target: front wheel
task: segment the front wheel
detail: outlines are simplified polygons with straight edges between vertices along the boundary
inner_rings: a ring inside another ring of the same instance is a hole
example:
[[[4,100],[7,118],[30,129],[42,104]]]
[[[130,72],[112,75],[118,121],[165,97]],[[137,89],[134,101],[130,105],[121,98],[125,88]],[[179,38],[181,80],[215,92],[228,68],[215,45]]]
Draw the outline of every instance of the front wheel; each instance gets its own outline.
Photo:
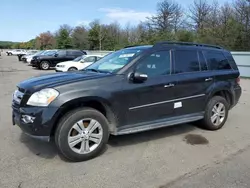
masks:
[[[77,71],[78,69],[74,67],[72,67],[67,70],[69,71]]]
[[[43,70],[48,70],[50,67],[50,63],[47,61],[43,61],[40,63],[40,67],[39,68]]]
[[[103,114],[96,110],[91,108],[80,108],[70,112],[62,118],[58,125],[55,135],[55,142],[58,148],[62,155],[71,161],[77,162],[82,161],[88,160],[97,156],[104,148],[108,140],[109,136],[108,122]]]
[[[225,98],[224,98],[220,96],[216,96],[212,98],[211,98],[207,105],[205,113],[205,116],[202,122],[201,122],[203,127],[209,130],[217,130],[223,127],[228,117],[229,107],[229,105]]]

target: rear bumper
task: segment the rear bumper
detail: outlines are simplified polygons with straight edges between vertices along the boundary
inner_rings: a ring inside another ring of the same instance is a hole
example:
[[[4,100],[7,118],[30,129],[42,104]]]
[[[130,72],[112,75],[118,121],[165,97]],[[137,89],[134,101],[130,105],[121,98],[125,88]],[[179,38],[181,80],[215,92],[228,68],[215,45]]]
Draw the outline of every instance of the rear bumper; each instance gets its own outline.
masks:
[[[242,94],[242,88],[240,86],[236,86],[238,87],[234,88],[234,99],[233,103],[231,107],[232,108],[237,105],[239,101]]]

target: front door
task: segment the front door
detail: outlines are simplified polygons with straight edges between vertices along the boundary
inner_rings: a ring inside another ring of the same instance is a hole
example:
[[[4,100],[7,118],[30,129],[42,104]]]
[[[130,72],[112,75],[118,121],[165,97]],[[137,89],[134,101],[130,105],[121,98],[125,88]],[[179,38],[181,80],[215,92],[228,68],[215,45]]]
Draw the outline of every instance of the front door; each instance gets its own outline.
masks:
[[[138,62],[134,70],[139,73],[146,74],[149,78],[143,83],[138,83],[128,82],[124,84],[124,102],[125,100],[127,105],[126,116],[126,124],[128,125],[158,120],[171,116],[173,112],[173,102],[170,101],[175,98],[175,94],[173,90],[175,84],[176,84],[175,77],[171,75],[171,66],[170,53],[172,52],[168,51],[158,51],[150,53]]]

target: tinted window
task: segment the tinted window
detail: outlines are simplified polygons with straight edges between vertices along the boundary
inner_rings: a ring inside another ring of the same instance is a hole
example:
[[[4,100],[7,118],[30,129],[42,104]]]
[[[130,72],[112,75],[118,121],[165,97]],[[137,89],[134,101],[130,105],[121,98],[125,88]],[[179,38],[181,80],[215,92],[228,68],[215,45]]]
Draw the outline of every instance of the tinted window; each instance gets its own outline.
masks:
[[[99,60],[103,57],[97,57],[97,60]]]
[[[231,67],[236,70],[238,70],[236,63],[231,53],[228,52],[226,53],[225,54],[229,62]]]
[[[161,51],[149,55],[142,60],[137,66],[136,71],[142,73],[147,74],[149,77],[163,75],[170,74],[171,67],[170,64],[170,51]]]
[[[72,56],[76,56],[76,57],[84,55],[83,54],[83,53],[79,51],[67,51],[67,55]]]
[[[224,55],[223,53],[219,52],[205,52],[205,56],[207,60],[210,70],[226,70],[231,69],[231,67],[227,59]]]
[[[62,50],[63,51],[58,51],[57,53],[58,57],[66,56],[66,51]]]
[[[175,51],[175,73],[182,73],[191,72],[200,71],[200,68],[198,58],[197,51],[182,50],[179,50]]]
[[[199,59],[201,71],[205,71],[208,70],[207,64],[203,54],[200,50],[198,53],[199,55]]]

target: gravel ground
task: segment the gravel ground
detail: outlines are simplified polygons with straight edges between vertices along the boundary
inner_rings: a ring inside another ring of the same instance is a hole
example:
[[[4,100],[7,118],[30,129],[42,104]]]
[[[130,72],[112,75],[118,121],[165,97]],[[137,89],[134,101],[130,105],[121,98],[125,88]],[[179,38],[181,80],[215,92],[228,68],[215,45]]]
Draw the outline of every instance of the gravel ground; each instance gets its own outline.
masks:
[[[111,137],[106,150],[103,154],[92,160],[79,163],[70,163],[65,161],[59,156],[53,143],[45,143],[31,139],[22,133],[20,129],[16,126],[12,126],[11,119],[11,97],[17,83],[23,80],[36,75],[52,72],[54,70],[46,71],[42,71],[34,69],[21,62],[17,62],[17,57],[8,57],[3,52],[0,61],[0,170],[0,188],[59,188],[77,187],[112,188],[138,188],[181,187],[190,187],[195,188],[195,185],[185,186],[189,182],[196,182],[197,187],[207,188],[201,184],[209,180],[218,167],[221,173],[237,170],[248,171],[245,165],[250,165],[248,161],[240,168],[233,164],[249,159],[250,135],[249,118],[250,96],[250,80],[242,80],[243,94],[239,103],[230,113],[228,121],[222,130],[215,132],[206,131],[187,124],[137,134],[115,137]],[[216,176],[217,180],[224,177],[226,182],[227,173],[222,176]]]

